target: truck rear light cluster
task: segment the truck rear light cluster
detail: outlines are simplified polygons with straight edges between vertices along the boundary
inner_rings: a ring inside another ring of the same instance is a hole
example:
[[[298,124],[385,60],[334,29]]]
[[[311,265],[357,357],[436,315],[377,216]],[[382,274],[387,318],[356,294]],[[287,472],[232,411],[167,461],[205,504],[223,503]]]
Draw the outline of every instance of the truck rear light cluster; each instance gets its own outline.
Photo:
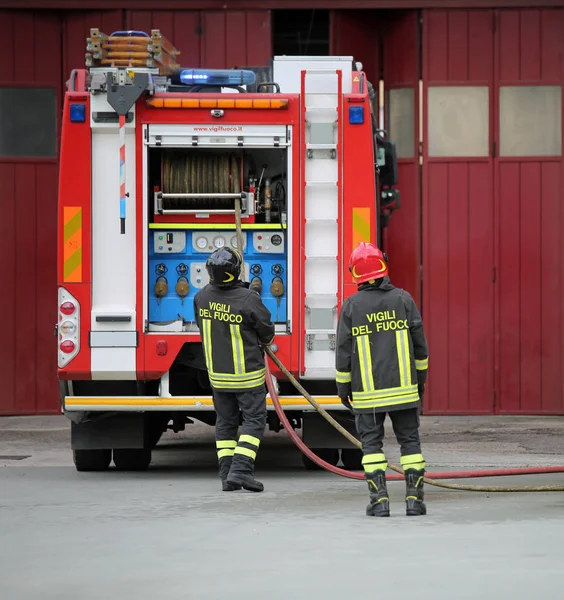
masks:
[[[64,288],[60,287],[58,291],[59,308],[58,331],[58,364],[59,368],[64,368],[78,353],[80,349],[80,306],[78,301]]]

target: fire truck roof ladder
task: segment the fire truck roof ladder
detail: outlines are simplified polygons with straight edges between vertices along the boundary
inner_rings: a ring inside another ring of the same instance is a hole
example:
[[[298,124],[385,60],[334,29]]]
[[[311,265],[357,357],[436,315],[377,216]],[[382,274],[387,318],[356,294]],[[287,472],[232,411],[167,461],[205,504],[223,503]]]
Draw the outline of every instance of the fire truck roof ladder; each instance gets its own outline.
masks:
[[[307,378],[325,378],[334,376],[334,356],[336,333],[336,318],[339,294],[338,257],[339,251],[339,239],[338,222],[340,198],[340,177],[339,142],[341,135],[341,121],[339,113],[342,91],[342,71],[328,68],[302,71],[302,92],[305,130],[303,141],[305,184],[304,192],[305,226],[305,264],[306,348],[304,365]]]

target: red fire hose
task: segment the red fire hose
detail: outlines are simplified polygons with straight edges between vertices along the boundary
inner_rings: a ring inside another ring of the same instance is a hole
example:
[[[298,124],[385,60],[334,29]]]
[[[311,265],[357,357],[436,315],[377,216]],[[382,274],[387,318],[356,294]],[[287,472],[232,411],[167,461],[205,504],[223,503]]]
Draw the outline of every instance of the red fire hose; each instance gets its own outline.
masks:
[[[551,466],[549,467],[503,469],[463,471],[459,472],[436,472],[430,473],[423,479],[427,483],[437,487],[458,490],[489,492],[533,492],[564,491],[564,486],[509,487],[464,485],[443,483],[436,480],[443,479],[493,477],[532,474],[564,473],[564,466]],[[306,445],[295,431],[284,413],[275,388],[267,360],[266,369],[266,383],[276,412],[287,433],[298,448],[314,463],[328,471],[347,478],[359,480],[365,480],[364,474],[345,470],[330,464],[320,458],[313,452]],[[280,370],[285,374],[294,386],[322,416],[356,446],[361,448],[361,443],[328,414],[306,391],[288,371],[271,350],[267,348],[267,353]],[[387,480],[404,480],[403,471],[400,467],[390,464],[389,468],[400,474],[396,475],[388,475]]]

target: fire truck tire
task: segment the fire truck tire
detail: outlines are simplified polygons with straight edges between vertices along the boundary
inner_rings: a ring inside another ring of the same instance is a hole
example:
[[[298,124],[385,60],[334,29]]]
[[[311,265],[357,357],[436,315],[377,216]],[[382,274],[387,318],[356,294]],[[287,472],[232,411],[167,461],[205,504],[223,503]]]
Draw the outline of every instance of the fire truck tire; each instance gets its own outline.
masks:
[[[326,462],[332,465],[336,466],[339,461],[339,450],[335,448],[318,448],[312,450],[316,455]],[[302,454],[302,460],[304,467],[308,470],[323,470],[323,468],[319,466],[304,454]]]
[[[352,471],[356,471],[363,470],[362,462],[363,454],[361,450],[357,449],[346,448],[341,450],[341,458],[343,465],[346,470]]]
[[[152,457],[152,453],[150,449],[114,449],[113,454],[113,460],[117,470],[124,471],[139,471],[146,470],[150,465]]]
[[[81,472],[98,471],[103,471],[108,469],[112,458],[112,450],[101,449],[86,450],[82,449],[80,450],[73,450],[73,460],[77,471]]]

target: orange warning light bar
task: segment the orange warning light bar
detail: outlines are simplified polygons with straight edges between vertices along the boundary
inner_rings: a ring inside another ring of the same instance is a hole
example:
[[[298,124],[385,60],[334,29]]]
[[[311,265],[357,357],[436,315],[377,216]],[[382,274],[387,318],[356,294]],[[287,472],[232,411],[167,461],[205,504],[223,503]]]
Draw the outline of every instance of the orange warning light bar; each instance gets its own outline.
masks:
[[[158,97],[147,98],[147,106],[154,108],[171,108],[194,109],[198,108],[211,109],[227,109],[231,108],[240,109],[284,109],[288,108],[289,103],[288,99],[277,99],[273,98],[261,99],[194,98],[186,98],[172,97],[168,98]]]

